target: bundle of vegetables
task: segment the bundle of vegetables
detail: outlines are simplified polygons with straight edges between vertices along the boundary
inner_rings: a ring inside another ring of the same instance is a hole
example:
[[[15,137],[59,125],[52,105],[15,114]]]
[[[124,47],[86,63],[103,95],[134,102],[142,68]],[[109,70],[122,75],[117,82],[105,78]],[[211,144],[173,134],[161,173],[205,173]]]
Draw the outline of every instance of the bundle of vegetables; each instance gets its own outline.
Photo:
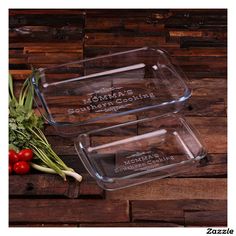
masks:
[[[50,145],[42,131],[43,125],[43,120],[41,116],[37,116],[34,111],[33,108],[34,90],[29,78],[24,82],[19,95],[18,99],[15,97],[13,87],[13,80],[10,74],[9,79],[9,149],[17,151],[24,149],[32,149],[34,156],[31,162],[31,167],[43,172],[50,173],[56,173],[60,175],[66,181],[66,175],[74,177],[76,180],[81,181],[82,177],[71,168],[68,167],[53,150]]]

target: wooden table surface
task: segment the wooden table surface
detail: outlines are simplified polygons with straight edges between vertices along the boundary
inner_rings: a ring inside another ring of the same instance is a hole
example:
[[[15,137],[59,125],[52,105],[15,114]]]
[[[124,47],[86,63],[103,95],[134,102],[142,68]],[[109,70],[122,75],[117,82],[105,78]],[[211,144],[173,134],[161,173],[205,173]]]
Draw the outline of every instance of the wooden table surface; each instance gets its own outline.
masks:
[[[226,115],[227,91],[227,14],[226,10],[190,10],[163,10],[154,9],[148,10],[18,10],[10,9],[10,23],[9,66],[17,89],[30,73],[30,66],[42,67],[123,50],[145,46],[159,47],[167,50],[173,59],[177,59],[179,65],[187,74],[193,94],[188,105],[183,112],[189,122],[198,130],[206,145],[208,152],[207,159],[197,168],[193,171],[170,178],[155,181],[122,190],[111,192],[102,190],[86,172],[76,153],[71,140],[57,136],[53,128],[46,125],[45,132],[53,148],[66,162],[83,175],[84,179],[80,185],[71,179],[65,182],[58,176],[40,173],[38,172],[23,176],[11,175],[9,182],[10,205],[9,216],[10,226],[65,226],[76,227],[123,226],[127,227],[140,226],[168,227],[199,226],[227,226],[227,119]]]

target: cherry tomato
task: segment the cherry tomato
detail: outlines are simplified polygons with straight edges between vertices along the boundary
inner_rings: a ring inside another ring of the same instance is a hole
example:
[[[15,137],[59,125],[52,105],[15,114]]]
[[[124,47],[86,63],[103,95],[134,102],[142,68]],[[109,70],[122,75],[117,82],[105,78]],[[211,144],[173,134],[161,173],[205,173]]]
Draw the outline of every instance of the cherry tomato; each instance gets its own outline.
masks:
[[[10,149],[9,152],[9,162],[13,164],[14,163],[18,162],[19,160],[19,156],[18,155],[14,150]]]
[[[21,150],[18,154],[20,162],[21,161],[31,161],[33,157],[33,151],[30,149],[25,149]]]
[[[28,162],[24,161],[18,161],[20,162],[15,163],[13,167],[15,173],[18,174],[25,174],[29,172],[30,170],[30,166]]]
[[[12,174],[13,170],[13,168],[11,164],[9,164],[9,174]]]

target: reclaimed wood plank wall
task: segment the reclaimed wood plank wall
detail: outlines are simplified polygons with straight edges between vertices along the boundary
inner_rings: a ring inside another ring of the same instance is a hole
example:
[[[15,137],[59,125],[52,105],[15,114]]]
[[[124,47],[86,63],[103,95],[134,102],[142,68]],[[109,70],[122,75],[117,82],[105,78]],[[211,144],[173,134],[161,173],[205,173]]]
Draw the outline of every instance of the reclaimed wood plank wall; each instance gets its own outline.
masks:
[[[227,11],[223,9],[190,9],[110,10],[22,10],[10,9],[9,14],[9,69],[14,79],[17,92],[23,81],[31,72],[31,66],[41,67],[144,46],[160,47],[168,51],[172,58],[185,72],[189,78],[189,83],[194,92],[188,107],[183,111],[190,123],[197,128],[208,149],[208,159],[192,172],[126,189],[113,192],[107,192],[98,187],[94,181],[88,175],[78,158],[71,140],[57,136],[53,128],[46,125],[45,132],[55,151],[70,165],[85,176],[84,181],[79,185],[72,180],[64,182],[58,176],[36,173],[24,176],[11,175],[9,180],[10,190],[10,226],[48,226],[93,227],[125,226],[129,227],[144,226],[160,227],[199,226],[227,226],[227,120],[226,114],[227,98]]]

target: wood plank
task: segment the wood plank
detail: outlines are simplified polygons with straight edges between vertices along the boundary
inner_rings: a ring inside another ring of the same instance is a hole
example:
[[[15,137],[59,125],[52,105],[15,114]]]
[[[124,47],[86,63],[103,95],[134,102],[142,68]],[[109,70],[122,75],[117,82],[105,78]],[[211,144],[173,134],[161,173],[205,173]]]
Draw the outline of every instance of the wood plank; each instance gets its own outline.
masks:
[[[31,42],[21,42],[9,43],[9,48],[16,48],[33,47],[62,47],[60,48],[66,47],[70,48],[81,49],[83,44],[82,41],[83,40],[75,40],[77,41],[64,42]]]
[[[95,180],[87,174],[83,174],[84,182],[83,180],[80,184],[80,189],[79,193],[80,197],[86,197],[84,196],[91,198],[92,196],[95,197],[105,197],[105,192],[102,188],[98,186]]]
[[[206,200],[199,199],[195,200],[186,200],[182,201],[176,200],[145,201],[133,201],[131,205],[132,213],[132,221],[156,221],[174,223],[181,224],[186,226],[190,226],[192,222],[199,226],[222,226],[227,224],[227,220],[225,217],[227,210],[227,201],[223,200]],[[218,216],[215,216],[219,213],[222,213]],[[194,218],[197,218],[196,222],[195,223]]]
[[[78,224],[68,223],[67,224],[61,223],[62,224],[58,223],[11,223],[10,221],[9,226],[9,227],[13,228],[14,227],[18,227],[16,228],[23,227],[28,227],[26,228],[31,227],[48,227],[52,228],[57,227],[78,227]]]
[[[82,59],[82,55],[79,51],[79,53],[70,53],[66,52],[64,53],[43,53],[27,55],[26,58],[9,58],[9,63],[12,64],[54,64],[59,64],[66,63],[70,61],[76,61]]]
[[[187,75],[192,72],[193,73],[200,76],[201,75],[205,74],[214,75],[214,73],[217,74],[221,71],[219,70],[223,70],[222,73],[224,72],[225,74],[220,77],[226,77],[226,74],[227,68],[226,64],[220,63],[222,64],[215,65],[208,63],[204,65],[180,65],[180,67]],[[194,79],[194,77],[190,76],[191,79]],[[215,71],[212,70],[215,69]],[[203,75],[202,77],[204,77]],[[205,77],[207,77],[206,75]]]
[[[46,26],[48,25],[32,25],[30,24],[25,26],[21,26],[18,28],[14,28],[10,31],[9,36],[9,41],[11,42],[24,41],[22,42],[32,41],[36,41],[40,42],[45,41],[59,41],[64,40],[68,41],[69,40],[82,39],[83,37],[83,25],[77,25],[73,26],[69,25],[58,26],[54,25]]]
[[[95,45],[91,45],[88,47],[84,47],[84,54],[85,58],[89,58],[98,56],[102,55],[106,55],[106,54],[119,52],[126,51],[134,49],[135,48],[131,46],[133,45],[129,45],[125,44],[127,45],[122,45],[114,47],[108,47],[102,46],[100,47]],[[164,42],[166,43],[162,43],[158,44],[158,47],[168,51],[170,47],[171,48],[179,48],[180,46],[178,43],[174,42]]]
[[[131,39],[131,36],[125,36],[121,34],[116,35],[107,33],[97,33],[99,34],[91,33],[87,33],[85,37],[86,37],[85,42],[85,51],[88,46],[92,50],[103,48],[110,48],[119,47],[123,46],[121,51],[125,49],[125,47],[131,48],[147,46],[151,46],[156,47],[157,45],[161,48],[165,48],[165,46],[168,46],[168,42],[166,42],[166,38],[162,36],[153,36],[147,37],[143,36],[137,37]],[[227,56],[227,52],[226,48],[222,47],[222,48],[217,47],[213,48],[209,47],[208,48],[204,47],[202,48],[198,47],[194,48],[191,47],[187,48],[168,47],[168,51],[171,56],[200,57],[206,56],[219,57],[223,57]]]
[[[191,56],[189,57],[196,56],[227,56],[227,49],[223,47],[224,48],[214,48],[208,47],[210,48],[183,48],[179,49],[173,48],[175,49],[170,48],[169,51],[170,55],[175,56]]]
[[[128,188],[129,189],[118,190],[114,192],[106,192],[106,199],[118,199],[141,200],[172,200],[179,199],[177,200],[196,199],[216,199],[225,200],[227,197],[227,180],[224,178],[167,178],[154,181],[141,185]]]
[[[208,154],[205,160],[204,158],[197,167],[192,169],[191,172],[187,172],[178,174],[178,177],[226,177],[227,175],[227,154]]]
[[[84,14],[74,14],[70,15],[66,14],[57,14],[53,15],[45,14],[29,14],[24,14],[10,15],[9,21],[9,25],[11,29],[16,27],[29,26],[63,26],[67,25],[74,26],[83,27],[84,21]]]
[[[170,38],[177,40],[179,40],[179,38],[183,39],[185,37],[190,37],[196,39],[194,38],[209,39],[207,40],[211,39],[216,40],[226,41],[227,37],[227,33],[225,30],[221,31],[214,31],[210,30],[206,31],[205,29],[203,30],[189,30],[183,29],[185,30],[175,29],[177,30],[173,29],[169,31],[169,34]]]
[[[60,176],[51,174],[30,174],[22,176],[18,175],[13,175],[9,176],[9,194],[12,196],[23,196],[21,195],[28,196],[59,196],[71,198],[77,198],[79,195],[79,183],[70,178],[66,178],[68,179],[67,181],[63,181],[63,180]]]
[[[186,226],[194,227],[198,226],[217,227],[223,227],[221,226],[227,227],[227,212],[224,210],[214,210],[212,211],[207,211],[187,212],[183,213],[185,214],[185,222]]]
[[[11,9],[9,10],[9,14],[10,16],[19,15],[26,15],[24,14],[31,15],[31,14],[34,15],[40,14],[38,15],[47,14],[52,15],[57,14],[55,15],[61,14],[65,15],[67,14],[71,15],[75,14],[76,15],[80,14],[85,15],[85,11],[84,10],[76,9]]]
[[[122,19],[118,18],[109,18],[109,20],[108,21],[107,17],[99,17],[91,18],[93,17],[88,17],[87,19],[86,17],[85,28],[86,32],[93,30],[98,31],[110,30],[119,28],[123,26],[123,24]]]
[[[24,81],[32,72],[32,71],[28,69],[29,70],[9,70],[9,72],[12,76],[14,80],[14,81],[19,80],[20,80]]]
[[[227,75],[227,71],[225,67],[225,66],[221,67],[220,67],[214,70],[215,69],[208,68],[207,70],[199,71],[187,71],[185,72],[188,78],[192,79],[196,78],[200,79],[206,77],[218,78],[225,77]],[[186,70],[184,67],[184,71]]]
[[[226,162],[226,157],[225,153],[227,153],[227,117],[217,117],[219,118],[211,117],[185,117],[188,121],[197,131],[200,137],[203,141],[209,154],[224,154],[218,158],[223,158]],[[73,145],[73,141],[67,138],[55,136],[57,133],[52,126],[46,126],[45,132],[48,136],[49,134],[48,139],[52,146],[59,155],[77,155]],[[103,137],[98,136],[94,138],[94,142],[103,139],[103,142],[110,141],[111,137],[111,133],[107,136],[101,136]],[[222,171],[224,172],[226,167],[226,163],[221,163]],[[198,173],[207,174],[203,170],[199,170]],[[99,123],[99,128],[102,125],[106,125],[106,123]],[[215,162],[211,163],[214,165],[220,163]],[[108,122],[107,125],[112,125],[113,123]],[[132,115],[129,119],[133,120]],[[97,128],[95,126],[90,128]],[[214,168],[213,166],[208,168]],[[219,166],[215,168],[220,168]],[[208,175],[210,173],[207,171]],[[220,170],[215,170],[218,171]]]
[[[47,64],[52,64],[50,63],[56,64],[65,63],[82,59],[82,55],[83,56],[81,52],[77,53],[60,53],[56,52],[58,53],[42,53],[36,54],[38,53],[30,54],[28,56],[28,63],[33,64],[37,63],[38,64],[42,63]]]
[[[148,45],[155,45],[159,43],[164,43],[166,39],[162,36],[155,36],[147,37],[141,36],[137,37],[129,36],[125,36],[120,34],[104,33],[87,33],[85,37],[85,47],[90,47],[95,45],[100,47],[105,46],[105,47],[110,46],[108,47],[125,46],[140,47]]]
[[[179,65],[186,65],[184,66],[191,65],[195,65],[196,67],[199,65],[211,66],[216,65],[225,65],[226,67],[227,63],[227,57],[225,56],[221,57],[215,56],[190,56],[192,57],[184,56],[172,56],[171,58],[174,64]],[[218,78],[213,78],[216,79]],[[226,78],[225,76],[224,78]]]
[[[203,33],[202,31],[198,31],[194,30],[196,31],[178,30],[173,30],[169,31],[170,38],[171,37],[190,37],[188,36],[195,37],[203,37]]]
[[[75,169],[79,173],[81,174],[83,178],[82,182],[78,183],[73,179],[68,176],[67,181],[63,181],[61,177],[57,175],[50,174],[46,174],[41,172],[35,171],[31,172],[36,172],[28,175],[21,176],[17,175],[13,175],[9,176],[9,195],[14,198],[19,197],[23,195],[29,197],[37,196],[44,197],[57,197],[76,198],[80,197],[95,198],[104,198],[104,190],[99,187],[94,179],[85,172],[84,167],[82,172],[77,170],[75,163],[69,161],[65,161],[66,158],[62,158],[70,167]],[[76,158],[78,159],[78,155]]]
[[[26,64],[27,62],[27,58],[9,58],[9,64]]]
[[[90,17],[86,19],[85,30],[87,32],[118,32],[122,31],[128,33],[132,32],[136,34],[143,35],[143,34],[148,35],[148,33],[153,34],[155,33],[160,34],[161,31],[164,32],[164,24],[151,24],[147,21],[147,17],[145,16],[137,17],[133,18],[132,16],[130,17],[119,17],[115,18],[110,16],[108,21],[108,17],[100,16],[102,17],[98,17],[94,18]]]
[[[184,225],[185,220],[184,217],[184,212],[182,208],[176,207],[179,205],[179,201],[175,201],[175,206],[171,207],[164,202],[164,204],[163,205],[163,201],[134,201],[131,206],[132,212],[132,221],[153,221],[166,222],[180,224]]]
[[[95,9],[88,9],[87,8],[86,13],[87,18],[91,18],[96,17],[94,18],[103,17],[107,17],[109,21],[110,18],[117,18],[121,17],[123,18],[138,17],[142,17],[146,16],[147,17],[151,15],[152,14],[159,14],[159,18],[167,18],[168,14],[169,14],[170,10],[166,9],[125,9],[99,9],[99,11]]]
[[[226,17],[227,15],[227,9],[194,9],[196,8],[190,9],[184,9],[178,8],[180,9],[171,9],[171,12],[176,15],[180,17],[184,16],[188,18],[192,16],[193,15],[198,15],[203,16],[201,15],[208,16],[217,18],[222,17]]]
[[[223,117],[212,117],[214,116],[206,117],[201,117],[189,116],[185,116],[186,120],[194,126],[195,126],[199,128],[212,127],[218,127],[218,126],[222,128],[226,128],[227,124],[227,117],[221,116]]]
[[[186,37],[185,38],[181,38],[179,39],[180,43],[180,47],[182,48],[195,47],[225,47],[227,46],[227,42],[226,39],[224,40],[217,39],[213,38],[207,39],[209,38],[198,38],[198,39]]]
[[[203,78],[201,79],[191,79],[189,82],[189,86],[192,90],[192,95],[193,97],[198,96],[204,96],[208,97],[210,96],[214,97],[224,98],[227,103],[227,98],[226,100],[227,94],[227,80],[223,78]]]
[[[209,30],[212,29],[216,31],[220,29],[226,30],[227,24],[227,13],[223,11],[222,10],[221,15],[218,11],[218,13],[210,11],[208,12],[201,12],[181,11],[178,12],[172,11],[172,15],[169,18],[167,22],[165,22],[165,25],[167,29],[177,28],[181,29],[185,29],[198,30],[205,29]]]
[[[71,45],[69,43],[65,46],[67,47],[56,46],[58,45],[44,46],[44,47],[39,45],[37,46],[24,47],[24,52],[25,54],[38,53],[61,53],[65,52],[70,53],[82,53],[83,51],[83,49],[79,47],[71,47]]]
[[[225,117],[227,112],[226,109],[226,102],[224,98],[220,98],[216,97],[215,98],[211,97],[205,98],[207,97],[196,96],[195,97],[191,97],[189,101],[187,102],[188,106],[183,110],[185,116],[189,116],[208,117]]]
[[[79,227],[183,227],[183,225],[180,225],[175,223],[157,222],[129,222],[127,223],[85,223],[79,224]]]
[[[201,137],[203,141],[209,154],[216,153],[227,153],[227,118],[225,117],[203,117],[199,118],[193,117],[186,117],[186,119],[196,130],[197,134]]]
[[[87,200],[78,199],[80,200],[70,199],[65,200],[63,199],[10,199],[9,203],[10,209],[10,213],[9,217],[11,223],[31,223],[67,223],[92,222],[129,222],[129,205],[128,201],[112,200]]]
[[[131,31],[137,34],[154,35],[155,33],[158,34],[161,32],[165,32],[165,25],[161,23],[157,24],[152,24],[150,23],[148,18],[146,17],[141,17],[143,18],[138,18],[124,19],[124,30]],[[163,17],[165,16],[163,15],[162,15]]]
[[[206,127],[202,129],[198,127],[198,131],[202,138],[209,153],[227,153],[227,140],[226,127],[217,127],[217,129],[213,132],[212,133],[213,129],[211,130]]]

